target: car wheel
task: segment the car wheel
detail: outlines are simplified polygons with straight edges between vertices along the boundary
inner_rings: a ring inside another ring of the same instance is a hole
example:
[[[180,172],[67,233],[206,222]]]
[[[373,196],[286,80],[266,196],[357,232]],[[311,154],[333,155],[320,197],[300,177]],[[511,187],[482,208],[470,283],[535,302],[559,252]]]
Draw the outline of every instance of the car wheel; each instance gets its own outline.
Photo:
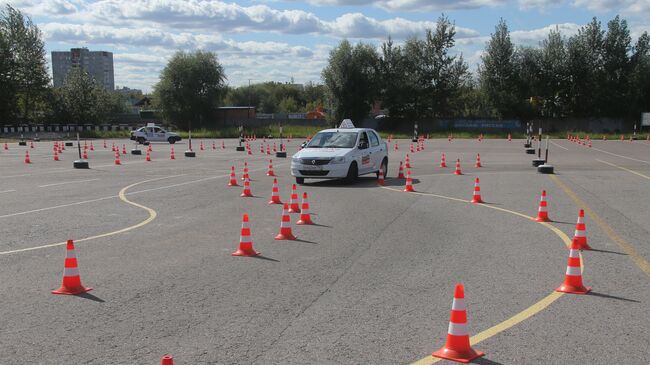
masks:
[[[145,140],[145,138],[141,137],[137,137],[137,139],[136,139],[139,144],[144,144]]]
[[[388,168],[388,163],[386,158],[383,159],[381,166],[383,169],[384,179],[388,175],[387,166]],[[379,178],[379,171],[377,171],[377,178]]]
[[[170,144],[175,144],[176,140],[174,137],[170,137],[169,136],[168,141]]]
[[[348,183],[353,183],[357,180],[358,176],[358,168],[356,162],[352,162],[350,166],[346,177],[345,180]]]
[[[296,177],[295,180],[296,178],[296,182],[299,186],[300,185],[304,184],[305,178],[303,177]]]

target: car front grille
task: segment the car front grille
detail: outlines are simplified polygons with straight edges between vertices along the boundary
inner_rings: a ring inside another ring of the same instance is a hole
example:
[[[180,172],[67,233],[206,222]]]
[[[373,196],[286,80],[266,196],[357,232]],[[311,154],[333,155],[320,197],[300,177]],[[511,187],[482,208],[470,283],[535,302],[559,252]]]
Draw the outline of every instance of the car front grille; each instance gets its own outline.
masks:
[[[309,170],[299,170],[300,174],[304,176],[326,176],[329,172],[330,171],[324,170],[317,171]]]
[[[307,165],[325,165],[329,163],[330,161],[330,159],[326,159],[308,158],[302,158],[301,161],[302,164]]]

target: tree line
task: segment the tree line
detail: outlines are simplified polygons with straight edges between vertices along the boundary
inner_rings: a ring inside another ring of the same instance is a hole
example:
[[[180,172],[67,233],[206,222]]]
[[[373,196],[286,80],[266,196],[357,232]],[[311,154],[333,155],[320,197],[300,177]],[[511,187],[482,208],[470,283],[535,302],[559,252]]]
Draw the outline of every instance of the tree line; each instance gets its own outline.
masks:
[[[364,119],[375,101],[381,101],[394,122],[445,117],[484,117],[529,119],[539,117],[563,118],[568,117],[611,117],[638,118],[641,112],[650,110],[650,67],[649,38],[646,31],[633,44],[627,22],[618,16],[608,22],[605,30],[596,17],[588,24],[580,28],[577,34],[567,38],[558,30],[552,30],[537,48],[513,45],[506,21],[500,20],[486,45],[476,75],[472,75],[463,57],[452,52],[455,42],[455,27],[446,16],[438,18],[435,29],[428,30],[422,39],[414,37],[397,46],[389,37],[378,52],[372,45],[361,43],[353,45],[345,39],[332,51],[322,75],[328,94],[333,101],[333,115],[336,120],[346,117]]]

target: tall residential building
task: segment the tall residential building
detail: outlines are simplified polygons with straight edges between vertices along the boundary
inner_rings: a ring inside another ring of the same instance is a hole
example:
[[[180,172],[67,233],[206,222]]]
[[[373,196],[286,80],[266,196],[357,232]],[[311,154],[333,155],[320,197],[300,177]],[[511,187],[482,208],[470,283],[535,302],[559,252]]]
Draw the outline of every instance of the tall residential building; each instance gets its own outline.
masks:
[[[69,71],[74,67],[80,67],[89,74],[101,85],[107,90],[114,91],[114,80],[113,55],[111,52],[99,51],[90,51],[86,48],[73,48],[69,51],[52,51],[52,61],[53,81],[54,87],[60,87],[64,85],[65,79]]]

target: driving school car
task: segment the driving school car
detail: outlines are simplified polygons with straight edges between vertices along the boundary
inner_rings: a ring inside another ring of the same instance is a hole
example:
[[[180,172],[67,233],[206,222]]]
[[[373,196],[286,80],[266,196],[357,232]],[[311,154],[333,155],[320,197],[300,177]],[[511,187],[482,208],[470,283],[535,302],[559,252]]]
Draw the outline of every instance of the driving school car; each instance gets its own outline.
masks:
[[[131,136],[130,139],[136,141],[141,144],[144,144],[145,142],[160,141],[166,141],[173,144],[181,140],[181,137],[177,134],[172,132],[168,132],[159,127],[152,123],[148,123],[145,127],[141,127],[131,132]]]
[[[388,159],[388,148],[377,132],[368,128],[354,128],[350,120],[345,120],[340,128],[321,130],[299,152],[292,156],[291,167],[291,172],[298,184],[303,184],[305,178],[333,179],[344,178],[349,182],[355,181],[358,176],[373,173],[379,174],[379,170],[382,166],[385,175],[387,173]]]

